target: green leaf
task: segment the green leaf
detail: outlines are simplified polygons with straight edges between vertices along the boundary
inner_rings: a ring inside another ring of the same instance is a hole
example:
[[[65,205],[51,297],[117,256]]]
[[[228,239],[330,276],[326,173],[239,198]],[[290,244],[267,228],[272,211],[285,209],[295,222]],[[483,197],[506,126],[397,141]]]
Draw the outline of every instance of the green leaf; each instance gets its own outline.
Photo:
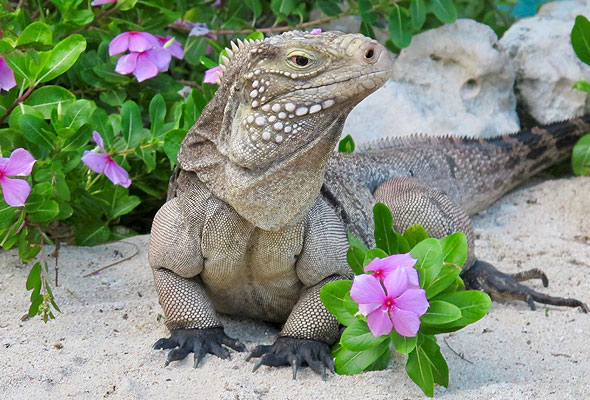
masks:
[[[590,83],[586,81],[582,80],[575,82],[572,88],[583,92],[589,93],[590,91]]]
[[[81,128],[86,123],[90,122],[92,114],[96,108],[94,102],[85,99],[81,99],[68,103],[64,108],[64,113],[62,121],[65,128],[69,128],[75,131]]]
[[[378,202],[373,208],[375,226],[374,231],[374,235],[377,247],[389,254],[394,254],[397,250],[397,244],[393,229],[393,219],[390,211],[386,205]]]
[[[434,381],[431,363],[429,359],[419,345],[410,353],[409,353],[406,365],[406,371],[408,375],[422,390],[426,396],[433,397],[434,393]]]
[[[138,105],[133,101],[129,100],[124,103],[121,109],[122,131],[123,137],[128,148],[134,148],[138,146],[143,137],[143,126],[141,118],[141,114]]]
[[[450,265],[443,265],[443,266],[437,277],[433,279],[429,286],[426,289],[426,295],[427,299],[430,299],[438,294],[442,292],[454,283],[461,273],[461,269],[457,267]]]
[[[448,381],[449,375],[447,363],[442,354],[434,336],[430,335],[421,335],[425,338],[421,344],[421,349],[420,349],[429,360],[432,370],[434,382],[445,387],[448,387]]]
[[[355,247],[364,251],[368,251],[368,248],[364,242],[357,238],[349,232],[347,232],[347,238],[350,245],[351,246]]]
[[[369,264],[376,258],[385,258],[389,255],[382,250],[377,248],[375,249],[371,249],[366,252],[364,261],[363,262],[363,268]]]
[[[51,50],[44,66],[41,70],[40,77],[36,80],[36,84],[48,81],[53,79],[67,71],[77,60],[79,56],[86,48],[86,42],[83,36],[75,34],[61,41]]]
[[[131,9],[134,8],[138,0],[120,0],[118,3],[119,8],[123,11],[126,11]]]
[[[151,124],[150,131],[155,135],[159,135],[162,127],[165,121],[166,111],[166,104],[162,95],[158,93],[158,94],[151,99],[149,106],[149,112]]]
[[[49,154],[57,141],[57,137],[49,131],[50,128],[44,120],[33,115],[25,114],[18,119],[18,123],[22,131],[25,138],[29,141],[37,145],[39,149],[40,154],[33,154],[38,158],[43,158]]]
[[[59,104],[67,103],[75,100],[75,95],[63,87],[54,85],[48,85],[35,90],[25,101],[24,103],[30,106],[41,113],[44,119],[49,119],[53,109],[57,108]]]
[[[431,0],[430,5],[431,3],[432,10],[435,16],[442,22],[446,24],[454,23],[457,18],[457,11],[455,6],[452,0]]]
[[[271,0],[271,8],[275,15],[280,16],[286,16],[290,15],[297,5],[297,0]]]
[[[338,148],[338,152],[347,153],[353,153],[355,148],[354,139],[350,136],[352,135],[348,135],[342,139],[339,143]]]
[[[254,16],[255,20],[256,19],[261,15],[262,11],[262,5],[260,1],[261,0],[246,0],[244,1],[247,7],[253,12]]]
[[[42,263],[39,262],[35,263],[28,276],[26,282],[26,289],[29,290],[34,290],[32,289],[40,290],[41,286],[41,264]]]
[[[441,294],[433,298],[431,301],[440,300],[454,305],[460,309],[461,313],[461,318],[446,324],[441,324],[434,326],[423,326],[420,331],[427,334],[435,334],[455,331],[467,325],[477,321],[487,314],[491,307],[491,299],[486,293],[474,290]]]
[[[42,205],[33,212],[29,213],[29,221],[33,223],[41,223],[48,222],[55,218],[59,213],[59,204],[54,200],[50,199],[45,201]]]
[[[256,31],[251,33],[245,38],[247,39],[260,40],[264,40],[265,38],[265,36],[263,32]]]
[[[320,298],[325,306],[336,318],[343,325],[348,326],[356,322],[358,319],[347,310],[344,304],[346,297],[349,293],[353,282],[349,280],[338,280],[340,281],[329,282],[323,286],[320,292]]]
[[[3,202],[3,198],[0,198],[0,213],[0,230],[8,228],[14,221],[17,217],[19,212],[18,208],[10,206]]]
[[[76,228],[76,244],[84,246],[90,246],[102,243],[108,240],[110,235],[110,231],[108,227],[104,225],[93,223],[88,223]]]
[[[417,336],[411,337],[401,336],[394,328],[390,334],[390,336],[396,351],[402,354],[409,354],[416,347],[417,341]]]
[[[445,302],[440,300],[433,300],[435,301],[430,301],[430,305],[426,313],[419,318],[423,324],[434,325],[444,324],[452,322],[458,320],[462,315],[461,310],[456,306],[450,303]]]
[[[410,225],[406,230],[403,235],[407,241],[410,248],[412,248],[421,241],[429,238],[429,236],[422,226],[418,225]]]
[[[411,22],[414,29],[419,30],[424,24],[426,17],[426,9],[425,5],[424,0],[411,0],[410,7]]]
[[[420,282],[420,286],[424,288],[428,287],[441,270],[443,262],[443,253],[439,242],[437,239],[429,238],[418,243],[410,252],[412,257],[418,260],[415,267],[418,271]]]
[[[28,229],[24,228],[19,235],[19,243],[18,250],[19,258],[24,262],[29,262],[40,252],[41,248],[39,244],[30,241],[27,237]]]
[[[578,15],[575,20],[575,23],[572,29],[571,34],[571,41],[574,51],[580,60],[586,64],[590,64],[590,22],[587,18],[582,15]]]
[[[358,320],[347,327],[343,333],[340,342],[344,348],[353,351],[358,351],[370,349],[375,347],[388,338],[388,335],[384,335],[377,337],[375,337],[368,327],[366,322]]]
[[[456,233],[440,239],[439,240],[442,250],[444,263],[452,264],[458,267],[462,267],[466,260],[467,259],[468,249],[467,237],[461,232],[456,232]]]
[[[126,98],[127,92],[123,89],[113,89],[100,93],[100,100],[109,105],[115,107],[120,107],[124,102]]]
[[[335,359],[335,369],[338,374],[347,375],[354,375],[366,369],[379,360],[385,352],[389,352],[389,341],[386,340],[382,342],[377,346],[373,348],[357,352],[349,350],[343,347],[337,350],[334,355]]]
[[[46,45],[52,45],[52,33],[50,27],[46,24],[42,22],[37,21],[28,25],[23,31],[20,35],[17,42],[17,46],[29,43],[40,43]]]
[[[145,172],[148,173],[152,172],[156,167],[156,152],[154,148],[145,149],[140,147],[136,152],[140,157],[143,162],[145,163],[146,167]]]
[[[341,11],[340,7],[339,7],[337,2],[333,0],[318,0],[317,3],[318,7],[323,11],[323,13],[329,16],[337,16]]]
[[[66,137],[63,145],[61,149],[62,152],[74,151],[78,151],[89,142],[92,134],[92,128],[88,125],[84,125],[79,129]]]
[[[365,371],[378,371],[387,369],[391,360],[392,355],[392,351],[385,351],[377,360],[367,367],[366,366]]]
[[[354,246],[350,246],[347,252],[347,261],[349,265],[353,271],[356,275],[363,274],[364,263],[365,255],[366,257],[366,252]]]
[[[576,144],[573,149],[572,158],[572,167],[574,174],[579,176],[590,175],[590,134],[585,134]]]
[[[412,34],[409,28],[409,23],[406,9],[395,4],[395,5],[389,17],[389,30],[391,39],[396,46],[400,48],[404,48],[409,46],[411,42],[412,38]]]
[[[164,142],[163,149],[167,156],[170,160],[174,166],[177,162],[177,154],[180,149],[181,143],[185,136],[187,131],[184,129],[174,129],[169,131],[164,134]]]
[[[110,221],[128,213],[140,204],[141,200],[136,196],[128,196],[128,190],[119,185],[109,186],[109,190],[105,190],[95,196],[103,202],[103,208],[108,219]]]

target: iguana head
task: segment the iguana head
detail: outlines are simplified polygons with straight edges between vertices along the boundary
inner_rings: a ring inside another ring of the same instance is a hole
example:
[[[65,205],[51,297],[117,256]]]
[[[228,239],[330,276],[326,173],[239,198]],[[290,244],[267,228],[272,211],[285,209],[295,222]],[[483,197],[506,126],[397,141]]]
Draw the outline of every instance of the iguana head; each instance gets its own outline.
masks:
[[[317,196],[323,180],[323,169],[339,138],[345,118],[354,106],[384,83],[390,75],[392,60],[386,49],[375,41],[358,34],[345,34],[338,32],[315,34],[292,31],[260,41],[239,41],[226,51],[229,57],[223,60],[225,72],[219,90],[188,135],[179,154],[182,169],[195,171],[213,193],[234,207],[241,215],[258,226],[268,229],[278,229],[290,224],[305,213]],[[265,198],[249,194],[263,192],[284,205],[269,207]],[[283,191],[287,197],[294,195],[302,200],[297,204],[275,196],[276,191]]]

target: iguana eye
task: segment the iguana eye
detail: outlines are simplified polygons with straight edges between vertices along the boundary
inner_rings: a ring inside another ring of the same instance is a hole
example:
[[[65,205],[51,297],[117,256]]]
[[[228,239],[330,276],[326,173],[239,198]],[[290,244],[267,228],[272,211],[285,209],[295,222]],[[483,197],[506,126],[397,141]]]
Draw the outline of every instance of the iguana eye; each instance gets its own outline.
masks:
[[[307,57],[299,55],[295,56],[293,56],[291,57],[291,61],[297,65],[302,67],[306,66],[309,62],[310,61]]]

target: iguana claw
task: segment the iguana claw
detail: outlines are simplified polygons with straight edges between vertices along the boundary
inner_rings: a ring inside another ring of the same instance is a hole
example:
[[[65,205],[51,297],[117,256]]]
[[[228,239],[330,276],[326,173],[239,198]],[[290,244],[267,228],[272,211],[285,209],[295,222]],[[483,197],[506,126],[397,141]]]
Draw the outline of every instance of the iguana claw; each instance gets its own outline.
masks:
[[[184,359],[190,352],[194,353],[194,369],[198,366],[207,353],[213,354],[223,359],[231,359],[230,353],[223,345],[240,352],[247,351],[246,347],[238,340],[231,338],[226,335],[221,327],[216,328],[198,329],[182,329],[172,330],[170,338],[161,338],[153,345],[154,349],[172,349],[168,354],[167,360],[165,366],[169,365],[170,362]]]
[[[534,269],[513,274],[506,274],[499,271],[489,263],[477,260],[475,264],[461,274],[463,280],[468,289],[482,290],[487,293],[494,299],[508,299],[519,300],[527,302],[532,311],[536,309],[535,302],[559,306],[574,307],[579,307],[584,313],[588,313],[590,310],[586,304],[578,300],[570,298],[553,297],[535,291],[517,282],[536,278],[541,279],[544,287],[548,287],[548,280],[545,274],[538,269]]]
[[[334,364],[329,345],[323,342],[314,340],[285,337],[279,337],[273,345],[260,345],[253,349],[246,359],[247,362],[252,358],[260,358],[253,368],[253,373],[262,365],[272,366],[291,365],[293,372],[293,379],[295,380],[299,368],[304,362],[325,381],[327,377],[326,370],[327,369],[334,373]]]

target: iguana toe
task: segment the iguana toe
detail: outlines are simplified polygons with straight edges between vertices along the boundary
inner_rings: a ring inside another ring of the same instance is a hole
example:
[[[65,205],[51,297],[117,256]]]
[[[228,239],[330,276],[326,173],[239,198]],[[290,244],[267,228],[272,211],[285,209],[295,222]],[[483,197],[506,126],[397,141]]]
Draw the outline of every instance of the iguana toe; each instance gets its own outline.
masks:
[[[160,338],[154,345],[154,349],[172,349],[168,354],[167,360],[165,366],[169,365],[172,361],[183,360],[189,353],[194,353],[194,361],[193,366],[197,368],[207,353],[215,355],[223,359],[231,359],[230,353],[224,346],[229,347],[236,351],[242,352],[248,350],[241,342],[226,335],[221,327],[216,328],[198,329],[182,329],[172,330],[170,338]]]
[[[518,282],[531,279],[541,279],[544,287],[548,287],[548,280],[546,275],[542,271],[535,269],[513,274],[507,274],[499,271],[489,263],[477,260],[475,264],[461,274],[463,280],[468,289],[482,290],[490,295],[493,299],[497,300],[506,299],[519,300],[527,302],[532,310],[536,309],[535,302],[552,305],[571,307],[580,307],[581,310],[586,313],[590,311],[586,304],[576,299],[550,296],[536,291]]]
[[[293,372],[293,379],[296,379],[297,373],[299,369],[305,362],[313,371],[322,376],[323,381],[327,378],[326,369],[334,373],[334,368],[333,359],[330,352],[330,347],[326,343],[314,340],[285,337],[279,337],[273,345],[261,345],[254,348],[246,360],[253,358],[260,358],[253,368],[253,373],[262,365],[272,366],[291,365]]]

